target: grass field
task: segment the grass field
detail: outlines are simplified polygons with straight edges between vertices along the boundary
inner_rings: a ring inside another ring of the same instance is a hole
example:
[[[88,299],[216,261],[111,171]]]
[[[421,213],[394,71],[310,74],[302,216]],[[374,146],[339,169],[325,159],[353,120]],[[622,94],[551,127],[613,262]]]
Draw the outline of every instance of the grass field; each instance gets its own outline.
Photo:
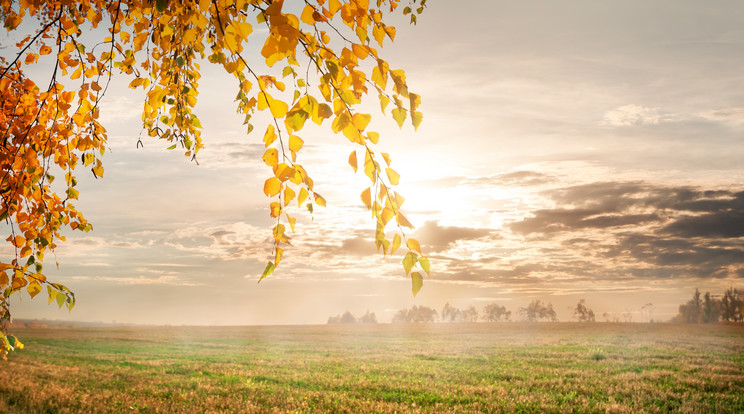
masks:
[[[361,325],[322,326],[51,329],[15,329],[27,348],[11,354],[6,363],[0,363],[0,412],[36,413],[95,412],[548,412],[744,412],[744,326],[690,326],[655,324],[502,323],[498,324]]]

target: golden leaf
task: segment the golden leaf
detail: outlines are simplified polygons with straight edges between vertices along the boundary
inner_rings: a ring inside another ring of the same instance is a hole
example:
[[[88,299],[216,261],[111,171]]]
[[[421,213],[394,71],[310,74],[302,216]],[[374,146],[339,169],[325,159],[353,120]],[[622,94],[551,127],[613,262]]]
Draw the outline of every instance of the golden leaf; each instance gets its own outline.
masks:
[[[281,190],[282,186],[281,181],[275,177],[271,177],[265,181],[264,188],[264,192],[267,197],[272,197],[278,194]]]
[[[348,160],[349,165],[350,165],[356,174],[358,167],[357,159],[356,150],[353,150],[350,154]]]
[[[398,185],[400,176],[397,172],[390,168],[386,168],[386,173],[391,185]]]
[[[295,135],[291,135],[289,138],[289,149],[294,152],[298,152],[302,147],[304,143],[304,141],[299,137]]]
[[[418,240],[412,238],[408,238],[410,239],[407,239],[407,247],[411,250],[417,251],[419,254],[423,254],[419,243]]]
[[[367,208],[368,209],[372,209],[371,194],[370,188],[367,188],[361,192],[361,199]]]
[[[269,167],[273,167],[277,165],[278,163],[278,151],[274,148],[271,148],[267,149],[262,157],[262,159]]]

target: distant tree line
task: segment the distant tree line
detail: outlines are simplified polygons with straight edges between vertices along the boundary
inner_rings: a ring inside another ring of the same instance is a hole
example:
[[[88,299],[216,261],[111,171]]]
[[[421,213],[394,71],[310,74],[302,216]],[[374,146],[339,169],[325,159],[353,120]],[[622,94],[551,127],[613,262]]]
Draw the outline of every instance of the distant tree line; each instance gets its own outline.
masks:
[[[342,324],[365,323],[377,323],[376,314],[368,311],[363,315],[357,318],[352,313],[347,310],[344,314],[329,317],[327,324]]]
[[[413,306],[412,308],[399,310],[394,316],[392,322],[399,323],[443,322],[447,323],[484,321],[489,322],[507,322],[511,321],[512,312],[502,305],[495,303],[485,305],[480,312],[472,305],[464,309],[457,308],[447,302],[440,312],[425,306]],[[540,321],[549,321],[554,322],[558,321],[557,315],[551,303],[544,303],[539,300],[534,300],[526,307],[520,308],[518,312],[525,320],[533,322]],[[594,312],[586,304],[583,298],[574,310],[577,320],[581,322],[595,322]]]
[[[737,289],[732,287],[726,290],[723,295],[712,295],[707,291],[703,296],[697,288],[692,298],[687,303],[679,305],[679,313],[672,320],[673,322],[684,323],[715,323],[720,321],[735,322],[744,322],[744,290]]]
[[[479,311],[473,304],[461,310],[447,302],[439,312],[435,309],[423,305],[419,306],[415,305],[408,309],[402,309],[396,312],[392,319],[392,323],[431,323],[438,322],[451,323],[474,322],[482,321],[487,322],[511,322],[512,312],[503,305],[492,303],[486,305]],[[558,321],[557,315],[551,303],[545,303],[540,300],[534,300],[525,307],[519,308],[518,313],[524,320],[532,322],[545,321],[554,322]],[[365,315],[357,318],[347,310],[344,314],[329,317],[327,324],[360,323],[378,323],[375,314],[368,311]],[[595,322],[595,312],[587,305],[585,300],[581,299],[573,309],[573,317],[579,322]]]

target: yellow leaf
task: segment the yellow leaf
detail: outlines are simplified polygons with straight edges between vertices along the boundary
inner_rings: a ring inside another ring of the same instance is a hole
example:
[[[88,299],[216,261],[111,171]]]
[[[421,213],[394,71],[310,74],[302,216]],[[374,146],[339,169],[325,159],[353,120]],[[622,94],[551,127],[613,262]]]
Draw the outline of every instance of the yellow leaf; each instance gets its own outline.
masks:
[[[262,159],[269,167],[273,167],[277,165],[278,163],[278,153],[277,149],[273,148],[268,148],[270,149],[267,149],[262,157]]]
[[[421,256],[418,261],[422,268],[427,274],[430,278],[430,263],[428,258]]]
[[[394,119],[398,124],[402,129],[403,124],[405,121],[407,115],[407,111],[403,108],[394,108],[391,112]]]
[[[350,153],[348,161],[349,164],[353,169],[356,174],[358,167],[356,152],[356,150],[354,150]]]
[[[298,206],[301,206],[302,204],[306,199],[308,195],[308,192],[304,187],[300,189],[300,192],[298,196]]]
[[[413,252],[409,251],[404,258],[402,262],[404,267],[406,274],[409,274],[411,270],[415,265],[417,261],[418,256]]]
[[[398,93],[403,93],[406,88],[406,78],[404,70],[390,70],[389,73],[394,82],[394,90]]]
[[[280,216],[282,211],[281,203],[277,202],[272,202],[270,205],[270,216],[274,218],[276,218]]]
[[[270,102],[270,108],[273,118],[281,118],[285,116],[288,110],[288,106],[285,102],[278,100],[273,100],[273,98]]]
[[[285,163],[280,163],[273,168],[274,176],[283,182],[290,178],[294,173],[295,171],[293,167],[291,167]]]
[[[289,224],[292,232],[294,233],[295,231],[295,227],[296,219],[292,217],[291,217],[287,214],[286,213],[286,217]]]
[[[386,173],[389,180],[392,185],[398,185],[400,176],[397,172],[390,168],[386,168]]]
[[[28,285],[27,290],[29,294],[32,298],[41,292],[42,288],[40,284],[36,281],[33,281]]]
[[[320,206],[325,207],[326,205],[326,201],[323,197],[316,193],[314,193],[315,203]]]
[[[345,129],[350,123],[350,119],[347,113],[342,113],[337,115],[332,124],[332,128],[333,132],[337,133]]]
[[[396,233],[393,240],[391,249],[390,253],[391,255],[395,253],[396,250],[400,247],[401,243],[401,239],[400,235]]]
[[[405,201],[405,198],[395,191],[393,197],[388,199],[391,204],[397,209],[400,209]]]
[[[381,111],[384,115],[386,109],[390,102],[390,100],[387,96],[380,94],[379,96]]]
[[[352,118],[352,123],[360,132],[365,130],[369,123],[372,117],[368,114],[355,113]]]
[[[391,161],[390,157],[388,153],[381,153],[382,156],[388,166],[390,166],[391,162]]]
[[[95,177],[103,177],[104,171],[104,169],[100,162],[97,165],[92,168],[91,169]]]
[[[325,103],[320,103],[317,107],[317,121],[315,114],[313,119],[319,126],[323,119],[328,119],[333,115],[333,111],[329,105]]]
[[[299,137],[294,135],[290,135],[289,140],[289,149],[294,152],[298,152],[302,147],[304,143],[304,141]]]
[[[265,92],[260,92],[258,95],[258,110],[263,110],[269,108],[274,118],[283,118],[286,114],[288,110],[288,105],[284,102],[280,100],[275,99]]]
[[[407,247],[411,250],[417,251],[419,254],[423,254],[421,250],[419,242],[415,239],[411,238],[407,239]]]
[[[396,220],[399,225],[413,229],[414,227],[407,219],[402,213],[398,212],[396,216]]]
[[[417,130],[423,119],[423,115],[420,111],[415,111],[411,113],[411,119],[415,130]]]
[[[275,252],[275,263],[277,266],[280,262],[283,255],[284,251],[282,248],[278,247],[276,247]]]
[[[371,197],[371,193],[370,188],[366,188],[361,194],[361,199],[367,208],[367,209],[371,209],[372,208]]]
[[[340,2],[338,1],[340,0],[330,0],[329,5],[329,11],[331,15],[332,16],[336,14],[338,10],[342,7]]]
[[[293,189],[288,186],[287,186],[284,191],[284,206],[286,206],[294,199],[296,195]]]
[[[369,50],[364,46],[357,44],[352,44],[352,50],[356,56],[360,59],[364,59],[368,56],[369,52]]]
[[[423,283],[423,278],[419,272],[413,272],[412,274],[411,272],[412,288],[413,296],[415,297],[417,293],[421,290]]]
[[[271,177],[265,181],[264,188],[264,192],[267,197],[272,197],[278,194],[281,190],[282,185],[280,180],[275,177]]]
[[[367,132],[367,139],[374,144],[377,144],[379,140],[379,133],[375,132]]]
[[[315,19],[313,18],[313,14],[315,11],[313,7],[309,5],[306,5],[301,15],[301,21],[309,25],[314,25],[315,23]]]
[[[263,141],[265,143],[265,147],[267,147],[273,143],[277,138],[277,134],[275,132],[274,126],[270,124],[269,124],[267,128],[266,132],[264,136]]]
[[[384,225],[386,225],[395,215],[394,211],[388,207],[384,207],[381,213],[381,219]]]
[[[410,109],[411,111],[415,111],[421,103],[421,96],[410,92],[409,97],[410,105]]]

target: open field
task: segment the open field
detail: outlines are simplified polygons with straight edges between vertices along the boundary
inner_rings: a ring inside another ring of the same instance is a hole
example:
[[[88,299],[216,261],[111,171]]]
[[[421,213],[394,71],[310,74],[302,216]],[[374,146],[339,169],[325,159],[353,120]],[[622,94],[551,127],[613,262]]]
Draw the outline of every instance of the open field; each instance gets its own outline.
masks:
[[[7,362],[0,365],[0,412],[359,412],[669,412],[744,412],[744,326],[690,326],[655,324],[502,323],[498,324],[364,325],[249,327],[15,329],[27,348],[11,354]]]

